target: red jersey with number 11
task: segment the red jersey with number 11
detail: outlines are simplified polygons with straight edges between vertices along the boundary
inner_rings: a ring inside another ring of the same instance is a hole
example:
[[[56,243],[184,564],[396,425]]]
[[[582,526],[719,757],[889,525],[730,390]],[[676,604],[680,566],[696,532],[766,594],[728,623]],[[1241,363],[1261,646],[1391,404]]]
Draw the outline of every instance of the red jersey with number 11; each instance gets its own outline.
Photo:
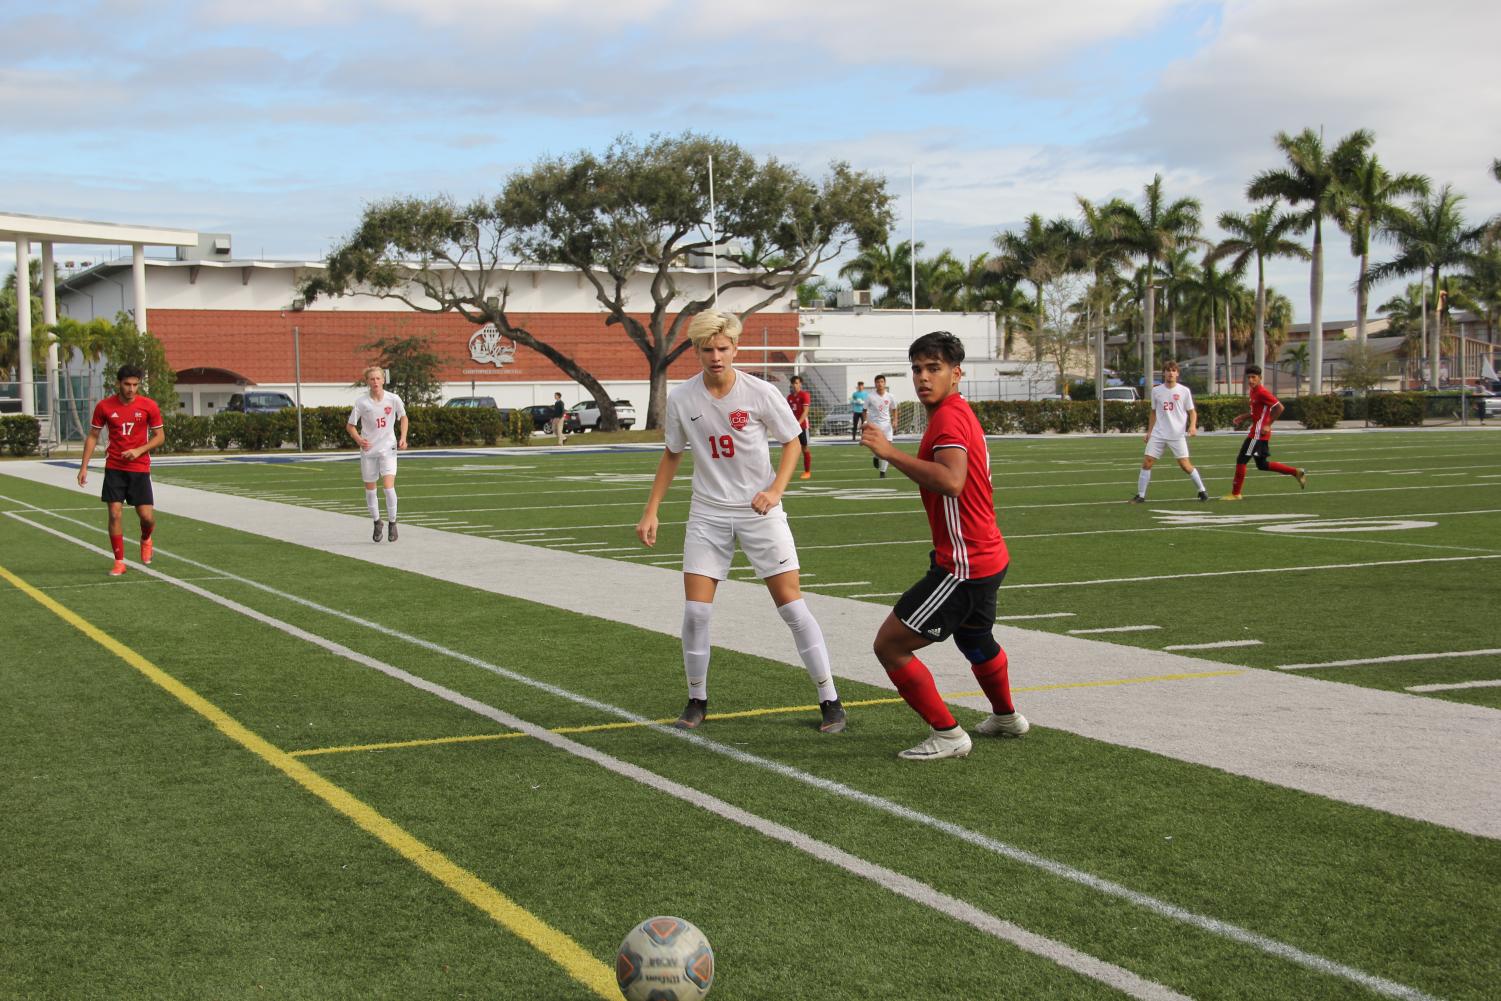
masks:
[[[156,402],[139,394],[126,404],[116,393],[99,402],[93,411],[91,426],[96,432],[108,427],[106,468],[132,472],[150,472],[150,453],[144,453],[131,460],[122,458],[123,451],[144,447],[150,436],[150,432],[163,427],[163,419]]]
[[[918,450],[918,459],[932,462],[936,453],[946,448],[962,448],[967,454],[966,479],[958,497],[949,497],[920,487],[921,498],[928,517],[937,565],[958,579],[965,580],[988,577],[1001,572],[1009,563],[1009,554],[996,521],[987,449],[982,428],[968,403],[959,393],[953,392],[929,416],[929,425]]]

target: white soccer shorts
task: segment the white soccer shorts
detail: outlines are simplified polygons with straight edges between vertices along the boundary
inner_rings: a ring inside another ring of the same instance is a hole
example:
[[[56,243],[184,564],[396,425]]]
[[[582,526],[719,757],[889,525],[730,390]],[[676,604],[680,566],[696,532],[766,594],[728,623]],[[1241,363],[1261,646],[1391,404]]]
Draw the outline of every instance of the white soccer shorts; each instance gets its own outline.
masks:
[[[375,482],[385,476],[397,474],[397,454],[394,448],[377,451],[362,452],[360,459],[361,475],[363,483]]]
[[[748,510],[744,515],[704,515],[700,512],[691,512],[686,528],[683,557],[683,571],[719,580],[727,580],[737,541],[749,560],[758,577],[763,579],[800,568],[797,553],[785,512],[779,506],[763,516]]]
[[[885,438],[889,441],[894,437],[891,424],[883,424],[876,422],[867,422],[869,426],[873,427],[881,432]]]
[[[1155,459],[1161,457],[1165,447],[1170,448],[1175,458],[1180,459],[1186,459],[1190,456],[1186,437],[1166,438],[1152,435],[1146,444],[1145,455]]]

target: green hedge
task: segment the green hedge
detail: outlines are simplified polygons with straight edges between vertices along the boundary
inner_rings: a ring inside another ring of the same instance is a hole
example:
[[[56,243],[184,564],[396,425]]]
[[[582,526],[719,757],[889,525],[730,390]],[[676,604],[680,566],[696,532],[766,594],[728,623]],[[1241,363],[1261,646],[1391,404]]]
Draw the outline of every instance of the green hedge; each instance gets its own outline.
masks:
[[[1393,427],[1422,426],[1426,403],[1422,393],[1381,393],[1372,395],[1368,399],[1370,420],[1378,426]]]
[[[207,448],[213,439],[213,423],[211,417],[175,414],[164,419],[164,445],[158,450],[159,454],[190,452],[199,449]]]
[[[290,408],[273,414],[247,414],[223,411],[211,417],[177,417],[168,422],[167,451],[182,451],[211,445],[220,450],[270,451],[298,443],[297,412]],[[513,412],[511,419],[525,427],[525,432],[518,438],[500,410],[479,408],[410,407],[408,441],[412,447],[433,447],[475,445],[496,446],[505,435],[523,443],[530,435],[530,420],[520,411]],[[346,429],[350,408],[341,406],[303,408],[303,446],[306,450],[351,448],[353,444]]]
[[[40,423],[36,417],[22,414],[0,416],[0,449],[14,456],[24,456],[38,454],[40,438]]]
[[[1246,398],[1242,396],[1211,396],[1195,397],[1198,430],[1207,432],[1233,429],[1232,421],[1234,417],[1247,411],[1248,407]]]
[[[1096,432],[1099,425],[1099,402],[1092,400],[1046,400],[1042,401],[969,401],[986,434]],[[1197,427],[1203,431],[1230,430],[1233,417],[1247,410],[1246,398],[1239,396],[1222,396],[1196,399]],[[1106,401],[1104,408],[1106,430],[1127,433],[1145,432],[1151,408],[1147,402]]]
[[[1345,417],[1345,402],[1343,398],[1331,395],[1309,395],[1300,397],[1294,397],[1284,401],[1283,419],[1299,420],[1306,429],[1317,430],[1332,428]]]

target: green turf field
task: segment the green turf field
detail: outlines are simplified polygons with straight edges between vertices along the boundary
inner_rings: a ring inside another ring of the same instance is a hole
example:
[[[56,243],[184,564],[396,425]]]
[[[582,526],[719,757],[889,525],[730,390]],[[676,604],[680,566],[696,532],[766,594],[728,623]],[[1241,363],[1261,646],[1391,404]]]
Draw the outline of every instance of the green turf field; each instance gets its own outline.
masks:
[[[156,573],[105,580],[100,511],[72,492],[0,478],[0,625],[0,748],[6,809],[0,811],[0,998],[609,998],[614,947],[635,921],[654,913],[679,913],[705,928],[719,956],[714,999],[1187,996],[1197,998],[1492,998],[1501,972],[1501,853],[1496,842],[1044,728],[943,767],[899,766],[890,751],[911,741],[914,721],[888,690],[843,682],[845,703],[870,701],[846,735],[821,736],[806,723],[806,675],[779,662],[716,650],[714,684],[724,703],[770,711],[721,721],[693,739],[643,724],[677,707],[683,681],[675,639],[163,514]],[[993,442],[997,503],[1015,557],[1001,611],[1055,630],[1161,625],[1100,638],[1155,647],[1254,638],[1262,645],[1193,651],[1228,663],[1258,666],[1493,648],[1500,499],[1493,434],[1287,436],[1273,454],[1311,469],[1310,488],[1253,472],[1244,504],[1195,504],[1183,476],[1160,466],[1148,507],[1128,506],[1138,447],[1122,439]],[[681,526],[645,555],[630,534],[656,457],[638,453],[423,458],[401,466],[402,520],[521,540],[648,562],[672,559]],[[924,522],[909,484],[876,476],[855,449],[824,446],[788,501],[810,587],[885,603],[924,569]],[[364,513],[353,466],[224,464],[160,467],[157,479]],[[1319,677],[1386,687],[1501,677],[1496,656],[1321,669]],[[1286,522],[1433,522],[1389,530],[1264,532],[1257,523],[1171,525],[1165,516],[1300,515]],[[1235,441],[1201,438],[1195,451],[1217,493]],[[1495,687],[1433,694],[1496,705]],[[682,520],[686,483],[664,508],[664,521]],[[1338,565],[1342,568],[1245,575],[1244,570]]]

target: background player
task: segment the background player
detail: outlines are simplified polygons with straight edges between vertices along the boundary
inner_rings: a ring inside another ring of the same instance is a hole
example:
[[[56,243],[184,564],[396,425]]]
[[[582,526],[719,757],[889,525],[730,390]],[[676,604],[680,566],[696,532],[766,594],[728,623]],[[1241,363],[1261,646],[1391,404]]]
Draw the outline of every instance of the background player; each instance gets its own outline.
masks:
[[[892,418],[894,399],[888,392],[886,376],[878,375],[875,380],[875,390],[866,396],[867,421],[870,426],[881,432],[889,442],[893,437]],[[889,463],[878,456],[873,456],[873,465],[879,472],[880,478],[885,478]]]
[[[799,427],[798,435],[801,447],[804,470],[800,479],[811,479],[811,453],[809,449],[809,412],[811,405],[811,394],[803,388],[803,382],[800,376],[793,375],[789,381],[790,390],[786,398]]]
[[[858,441],[866,418],[866,400],[869,394],[865,389],[865,383],[857,380],[857,387],[850,397],[851,413],[851,435],[852,441]]]
[[[1152,406],[1148,429],[1144,437],[1146,447],[1136,493],[1131,499],[1131,503],[1144,503],[1154,463],[1170,447],[1180,467],[1192,479],[1200,502],[1207,501],[1208,495],[1200,475],[1191,462],[1186,438],[1196,436],[1197,414],[1189,387],[1178,384],[1179,366],[1171,360],[1163,365],[1164,382],[1152,388]]]
[[[732,367],[742,325],[733,314],[710,310],[695,316],[687,331],[703,371],[668,392],[664,449],[646,506],[635,532],[648,548],[656,544],[659,511],[687,447],[694,448],[692,495],[683,551],[684,615],[681,644],[690,698],[676,726],[683,729],[697,728],[706,717],[710,622],[718,582],[727,579],[736,543],[742,548],[788,626],[808,674],[817,686],[823,732],[842,732],[847,721],[835,687],[822,631],[801,595],[797,550],[780,499],[797,466],[799,425],[773,385]],[[771,468],[768,436],[784,445],[775,475]]]
[[[85,440],[77,481],[81,488],[86,485],[88,466],[97,444],[101,430],[108,428],[108,442],[101,500],[108,505],[108,529],[114,560],[110,576],[125,574],[122,504],[127,503],[136,509],[140,530],[140,557],[143,564],[152,563],[154,520],[154,499],[150,473],[150,451],[162,445],[165,439],[163,418],[156,401],[138,394],[144,373],[137,366],[125,365],[117,371],[117,392],[99,402],[93,410],[90,431]]]
[[[361,449],[360,465],[368,512],[374,523],[372,538],[376,543],[382,541],[382,525],[375,487],[378,478],[384,489],[390,542],[397,541],[397,496],[394,485],[397,467],[397,449],[407,449],[408,418],[401,399],[395,394],[384,391],[384,370],[378,366],[369,366],[364,374],[369,391],[356,399],[347,422],[347,431]],[[395,434],[399,423],[399,437]]]
[[[1030,729],[1027,719],[1015,711],[1010,692],[1007,656],[993,637],[997,593],[1010,559],[995,518],[987,446],[979,422],[958,389],[965,347],[952,333],[938,331],[919,337],[909,349],[915,392],[928,414],[928,427],[915,457],[898,449],[874,427],[867,424],[861,443],[918,484],[934,544],[928,574],[900,597],[878,631],[873,650],[903,698],[932,727],[928,738],[898,755],[913,761],[968,756],[972,740],[958,725],[937,690],[929,669],[914,655],[917,650],[952,636],[994,709],[975,731],[986,736],[1020,737]]]
[[[1270,437],[1273,423],[1283,410],[1283,405],[1262,383],[1262,371],[1259,366],[1251,365],[1246,368],[1249,402],[1249,412],[1235,416],[1231,422],[1237,427],[1248,419],[1252,424],[1237,456],[1232,492],[1221,500],[1238,501],[1243,500],[1242,489],[1247,470],[1247,463],[1253,459],[1258,469],[1293,476],[1301,488],[1306,487],[1307,476],[1305,470],[1270,461]]]

